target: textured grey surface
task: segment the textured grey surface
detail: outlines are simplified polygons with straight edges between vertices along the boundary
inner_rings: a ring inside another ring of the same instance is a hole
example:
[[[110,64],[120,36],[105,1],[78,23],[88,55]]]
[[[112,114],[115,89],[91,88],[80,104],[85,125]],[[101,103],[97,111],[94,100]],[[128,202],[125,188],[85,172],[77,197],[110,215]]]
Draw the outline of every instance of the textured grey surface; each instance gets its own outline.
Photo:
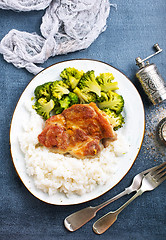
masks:
[[[152,47],[154,43],[158,42],[164,51],[149,62],[155,62],[163,77],[166,79],[166,13],[166,0],[149,1],[135,1],[129,0],[123,1],[114,0],[118,5],[117,12],[113,7],[111,10],[107,29],[88,49],[62,56],[51,58],[42,66],[46,67],[56,62],[78,58],[88,58],[100,60],[108,63],[122,71],[134,84],[142,97],[145,109],[146,119],[146,127],[145,136],[141,150],[133,166],[129,172],[120,183],[109,192],[99,198],[87,203],[71,206],[55,206],[44,203],[32,196],[24,186],[18,176],[14,168],[10,154],[9,135],[10,125],[14,109],[21,94],[33,76],[24,69],[17,69],[11,64],[6,63],[0,55],[0,85],[1,107],[0,122],[1,128],[0,135],[1,141],[0,148],[1,158],[0,179],[1,183],[0,208],[0,239],[5,240],[28,240],[39,239],[44,240],[61,239],[82,240],[86,239],[143,240],[164,240],[166,235],[166,208],[165,193],[166,183],[164,183],[154,191],[146,193],[136,200],[124,211],[120,214],[117,222],[106,232],[101,236],[96,235],[92,230],[93,219],[83,227],[74,233],[68,232],[63,225],[63,221],[66,216],[75,211],[87,206],[98,204],[121,191],[130,184],[133,176],[137,173],[147,168],[160,163],[166,160],[166,148],[161,146],[157,141],[155,135],[156,127],[160,119],[166,116],[166,101],[157,106],[152,106],[140,86],[135,77],[135,73],[137,69],[135,65],[135,58],[139,56],[144,57],[152,53]],[[10,11],[0,10],[0,40],[13,28],[30,32],[39,32],[39,28],[44,11],[20,13]],[[127,196],[99,211],[95,220],[110,210],[114,210],[127,200],[130,196]]]

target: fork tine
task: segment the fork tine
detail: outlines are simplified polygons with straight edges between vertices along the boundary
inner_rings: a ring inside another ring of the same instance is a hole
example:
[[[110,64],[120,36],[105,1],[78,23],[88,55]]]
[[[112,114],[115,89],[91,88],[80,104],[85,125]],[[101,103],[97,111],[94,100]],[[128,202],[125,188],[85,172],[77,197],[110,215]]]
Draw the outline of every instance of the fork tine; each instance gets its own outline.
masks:
[[[158,173],[164,171],[162,170],[166,169],[166,166],[164,167],[158,171]]]
[[[158,170],[159,171],[155,171],[157,172],[153,175],[151,176],[155,176],[154,177],[158,175],[164,171],[165,168],[166,170],[166,166],[164,167],[163,168]]]
[[[158,178],[159,179],[163,177],[166,173],[166,171],[162,173],[157,176]]]
[[[166,164],[164,164],[165,166],[163,168],[163,165],[159,167],[161,168],[157,169],[159,170],[155,169],[154,171],[160,172],[164,169],[166,168]]]
[[[164,178],[164,176],[166,173],[166,171],[164,171],[166,168],[166,160],[165,162],[161,164],[154,169],[150,171],[148,175],[152,177],[155,182],[159,184],[156,185],[158,185],[164,181],[166,177],[166,175]]]
[[[161,178],[157,181],[159,185],[164,181],[166,180],[166,176]]]
[[[143,175],[150,172],[151,171],[156,171],[154,170],[158,169],[159,166],[154,166],[154,167],[147,169],[140,173],[138,173]]]
[[[166,166],[166,160],[164,163],[160,164],[160,165],[155,167],[155,168],[150,171],[152,173],[150,174],[155,174],[157,171],[157,174],[159,170],[160,172],[160,169],[164,166]]]
[[[161,182],[165,180],[166,176],[164,175],[166,175],[166,171],[162,171],[165,170],[166,167],[165,167],[155,173],[154,175],[152,174],[150,174],[155,181],[160,182],[161,180]]]
[[[162,167],[166,165],[166,161],[164,162],[157,167],[157,169]]]

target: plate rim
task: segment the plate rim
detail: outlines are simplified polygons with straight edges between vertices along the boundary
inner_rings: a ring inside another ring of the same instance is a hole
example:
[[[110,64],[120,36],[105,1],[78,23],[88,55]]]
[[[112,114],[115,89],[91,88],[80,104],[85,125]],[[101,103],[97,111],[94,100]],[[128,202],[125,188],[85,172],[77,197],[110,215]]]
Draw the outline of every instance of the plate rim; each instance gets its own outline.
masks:
[[[108,192],[121,182],[123,178],[127,175],[130,170],[135,162],[138,156],[141,149],[144,138],[145,132],[145,111],[143,102],[140,94],[137,89],[133,83],[122,71],[115,67],[110,64],[100,60],[85,58],[75,58],[77,59],[72,59],[60,61],[50,65],[42,70],[38,73],[32,77],[32,78],[26,86],[22,92],[20,96],[14,109],[11,121],[9,134],[10,136],[9,140],[10,146],[10,151],[13,164],[17,174],[19,177],[21,181],[26,188],[34,197],[43,202],[49,204],[57,206],[65,206],[76,205],[88,202],[92,200],[96,199],[100,197]],[[142,138],[140,142],[139,148],[135,157],[130,167],[127,171],[120,179],[120,180],[109,189],[95,197],[91,198],[92,199],[81,201],[83,202],[70,203],[64,204],[66,203],[59,203],[59,204],[46,201],[35,195],[26,185],[22,179],[16,167],[13,157],[11,148],[12,148],[11,138],[11,134],[12,124],[15,113],[16,110],[21,98],[25,91],[34,79],[37,76],[43,72],[54,66],[59,64],[68,62],[72,62],[73,61],[92,61],[108,65],[108,67],[111,67],[122,74],[132,85],[135,89],[135,90],[138,94],[142,106],[143,112],[143,119],[144,119],[143,123],[143,127]]]

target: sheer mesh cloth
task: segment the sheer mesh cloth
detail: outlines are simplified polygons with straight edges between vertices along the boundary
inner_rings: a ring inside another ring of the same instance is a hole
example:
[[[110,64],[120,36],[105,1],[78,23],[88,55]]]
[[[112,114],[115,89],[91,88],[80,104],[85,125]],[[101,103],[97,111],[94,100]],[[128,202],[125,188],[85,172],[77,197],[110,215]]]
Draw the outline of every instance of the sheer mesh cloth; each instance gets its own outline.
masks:
[[[18,68],[26,68],[30,73],[36,74],[42,70],[43,68],[37,66],[36,64],[44,63],[48,58],[56,55],[60,55],[88,48],[99,35],[101,33],[106,30],[106,21],[108,17],[110,9],[109,0],[62,0],[44,1],[40,0],[36,1],[30,0],[9,1],[0,0],[0,7],[6,9],[11,9],[19,11],[27,11],[44,9],[48,6],[42,19],[42,23],[40,27],[41,33],[41,37],[35,33],[31,33],[23,32],[13,29],[0,41],[0,53],[3,54],[5,60]]]

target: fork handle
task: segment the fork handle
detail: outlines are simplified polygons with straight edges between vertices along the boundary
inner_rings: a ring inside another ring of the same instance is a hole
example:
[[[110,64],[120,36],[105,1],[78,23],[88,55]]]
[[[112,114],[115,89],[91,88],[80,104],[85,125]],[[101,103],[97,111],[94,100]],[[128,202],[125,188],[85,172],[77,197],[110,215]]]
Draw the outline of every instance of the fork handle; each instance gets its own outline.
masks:
[[[130,189],[130,187],[126,188],[125,189],[125,190],[115,196],[108,200],[104,202],[99,205],[95,206],[94,208],[97,214],[97,210],[98,211],[108,205],[114,201],[115,201],[124,196],[132,192],[133,190]]]
[[[81,227],[89,221],[96,216],[96,214],[98,211],[112,202],[127,194],[131,193],[133,190],[129,188],[127,188],[122,192],[110,199],[101,204],[94,207],[91,206],[80,210],[72,214],[65,218],[64,223],[65,226],[68,230],[73,232]]]
[[[116,221],[118,216],[120,212],[126,208],[131,202],[143,193],[141,189],[139,189],[136,194],[132,197],[124,204],[118,209],[116,211],[107,213],[107,214],[102,217],[96,221],[93,225],[93,231],[98,234],[102,234],[103,233]]]
[[[129,199],[129,200],[118,209],[116,211],[117,215],[123,210],[134,200],[139,196],[142,195],[143,192],[141,188]]]

